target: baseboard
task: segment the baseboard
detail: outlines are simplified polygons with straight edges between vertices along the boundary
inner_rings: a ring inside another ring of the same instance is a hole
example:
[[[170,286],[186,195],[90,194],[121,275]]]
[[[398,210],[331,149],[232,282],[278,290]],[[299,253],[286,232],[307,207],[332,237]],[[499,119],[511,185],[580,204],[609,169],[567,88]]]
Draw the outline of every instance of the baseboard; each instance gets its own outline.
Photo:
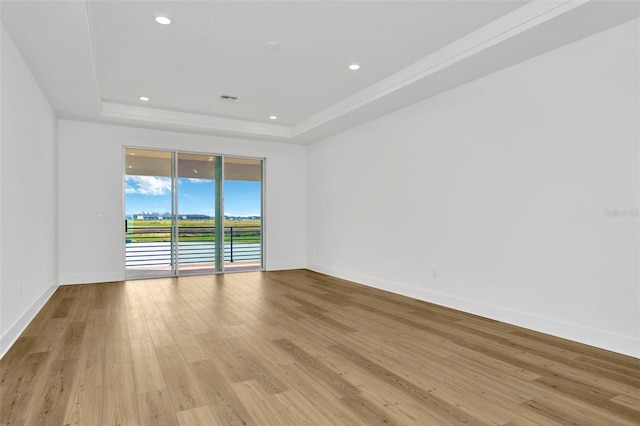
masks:
[[[421,300],[525,328],[633,357],[640,358],[640,338],[618,334],[603,330],[595,329],[577,324],[563,322],[529,313],[511,310],[503,307],[490,305],[467,299],[417,288],[405,284],[381,280],[377,278],[316,264],[308,264],[307,269],[353,282]]]
[[[58,287],[58,283],[52,283],[42,294],[21,316],[0,338],[0,360],[16,341],[36,315],[40,311],[56,290]]]
[[[124,273],[120,274],[108,273],[102,273],[100,274],[68,274],[60,276],[60,281],[61,285],[86,284],[96,283],[124,281]]]
[[[289,270],[300,269],[305,269],[306,265],[303,263],[269,263],[265,269],[267,271]]]
[[[124,281],[125,277],[119,274],[107,273],[101,274],[68,274],[59,276],[61,285],[91,284],[96,283],[113,282]],[[269,264],[265,270],[270,271],[301,269],[305,269],[307,265],[298,263],[277,263],[273,264]]]

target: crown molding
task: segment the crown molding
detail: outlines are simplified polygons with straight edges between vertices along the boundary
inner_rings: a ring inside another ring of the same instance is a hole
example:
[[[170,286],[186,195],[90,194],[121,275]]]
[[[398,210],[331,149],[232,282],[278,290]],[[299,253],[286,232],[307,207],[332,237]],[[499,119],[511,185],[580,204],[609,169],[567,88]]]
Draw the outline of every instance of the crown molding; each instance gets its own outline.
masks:
[[[338,102],[318,113],[296,124],[293,129],[294,136],[301,135],[315,128],[328,123],[348,113],[382,98],[403,88],[426,78],[469,57],[477,54],[491,47],[545,22],[587,3],[592,0],[535,0],[506,15],[497,19],[462,38],[429,55],[382,80]]]
[[[255,135],[290,139],[293,135],[293,129],[287,126],[263,123],[198,114],[180,112],[167,110],[102,101],[100,113],[103,117],[115,118],[150,123],[211,131],[217,131],[245,135]]]

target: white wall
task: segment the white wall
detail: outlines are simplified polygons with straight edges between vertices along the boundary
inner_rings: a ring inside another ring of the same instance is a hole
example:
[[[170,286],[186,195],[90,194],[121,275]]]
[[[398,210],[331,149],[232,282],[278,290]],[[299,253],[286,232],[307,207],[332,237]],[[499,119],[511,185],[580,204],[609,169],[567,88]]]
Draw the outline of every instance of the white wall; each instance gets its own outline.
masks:
[[[0,272],[0,357],[4,354],[57,287],[58,280],[57,232],[57,120],[51,108],[11,38],[2,25],[1,34],[1,101],[0,190],[2,203],[0,209],[0,262],[2,266]]]
[[[307,233],[308,266],[315,270],[611,350],[640,357],[640,300],[638,263],[639,147],[638,20],[532,59],[312,145],[308,153]],[[636,217],[607,217],[605,210],[634,209]]]
[[[124,280],[123,151],[125,146],[166,149],[266,158],[265,199],[265,240],[266,270],[297,268],[305,267],[306,228],[305,203],[305,147],[292,145],[117,126],[60,120],[59,125],[59,152],[60,282],[64,284]]]

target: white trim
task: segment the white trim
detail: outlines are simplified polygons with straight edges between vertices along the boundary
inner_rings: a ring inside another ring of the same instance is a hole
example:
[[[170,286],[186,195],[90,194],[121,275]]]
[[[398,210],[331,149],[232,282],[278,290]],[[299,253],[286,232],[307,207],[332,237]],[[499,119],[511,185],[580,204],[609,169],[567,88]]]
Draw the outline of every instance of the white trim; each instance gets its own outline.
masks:
[[[51,284],[15,322],[0,338],[0,359],[4,356],[17,340],[30,323],[44,306],[57,289],[59,285],[53,281]]]
[[[311,263],[306,266],[310,270],[394,293],[443,306],[536,331],[630,356],[640,358],[640,337],[621,335],[598,329],[591,328],[539,316],[524,312],[515,311],[505,308],[445,294],[430,291],[400,283],[383,280],[373,277]]]
[[[69,274],[60,276],[60,281],[61,285],[87,284],[124,281],[125,277],[120,273],[115,273],[111,273],[89,274]]]
[[[268,272],[271,271],[290,270],[301,269],[305,269],[307,268],[305,264],[303,263],[296,263],[290,262],[292,263],[271,263],[267,264],[264,270]]]
[[[293,129],[287,126],[264,123],[191,113],[163,110],[155,108],[129,105],[102,101],[100,107],[102,116],[150,123],[165,124],[195,129],[213,130],[233,133],[288,138],[293,136]]]
[[[586,3],[584,0],[555,1],[544,0],[542,1],[532,1],[510,13],[488,24],[374,84],[365,88],[298,123],[294,126],[293,137],[298,136],[395,92],[409,85],[413,84],[504,41]]]

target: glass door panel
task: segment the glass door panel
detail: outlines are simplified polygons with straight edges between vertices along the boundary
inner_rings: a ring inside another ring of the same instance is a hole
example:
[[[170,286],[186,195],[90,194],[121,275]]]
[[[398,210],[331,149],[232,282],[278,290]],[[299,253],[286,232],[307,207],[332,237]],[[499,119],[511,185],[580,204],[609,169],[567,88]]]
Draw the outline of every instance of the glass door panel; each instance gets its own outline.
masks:
[[[172,248],[173,241],[172,218],[172,202],[173,196],[172,173],[173,157],[171,152],[134,149],[125,149],[125,219],[126,241],[125,251],[126,255],[125,264],[127,278],[137,278],[173,275]]]
[[[219,270],[216,266],[216,173],[220,157],[197,154],[177,153],[177,243],[177,269],[179,275],[213,273]]]
[[[125,203],[125,252],[126,278],[146,278],[219,272],[223,270],[240,270],[261,269],[263,264],[262,222],[263,160],[132,148],[126,148],[124,181]]]
[[[224,271],[242,269],[240,270],[261,269],[263,261],[262,226],[262,160],[242,158],[224,157]]]

